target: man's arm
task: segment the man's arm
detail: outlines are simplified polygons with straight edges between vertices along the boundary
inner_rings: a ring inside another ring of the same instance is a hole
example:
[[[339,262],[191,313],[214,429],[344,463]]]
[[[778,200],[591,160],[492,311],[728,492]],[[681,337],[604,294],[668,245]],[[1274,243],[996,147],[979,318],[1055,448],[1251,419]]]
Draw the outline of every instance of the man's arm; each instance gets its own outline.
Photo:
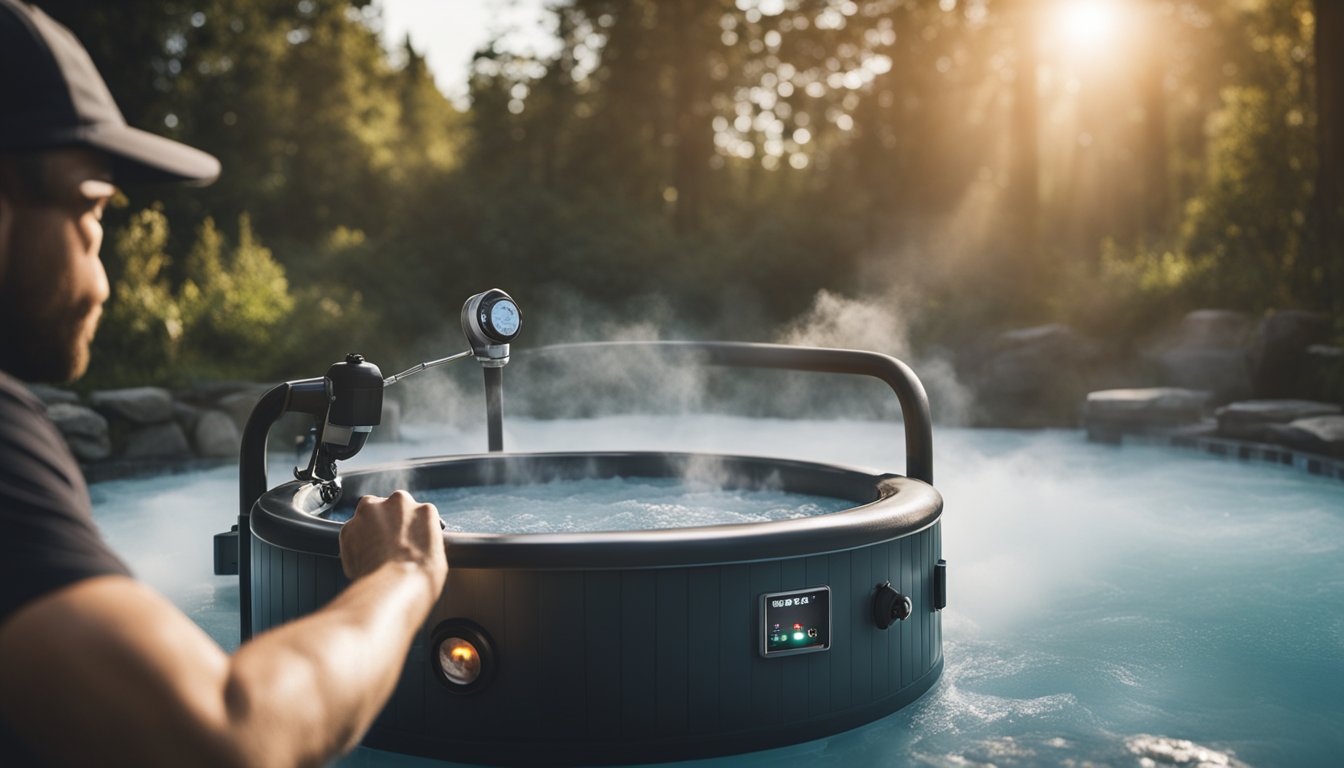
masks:
[[[185,615],[144,585],[119,575],[87,579],[33,601],[0,625],[0,717],[41,758],[64,764],[212,764],[249,766],[318,764],[355,745],[395,687],[411,641],[440,592],[447,570],[436,510],[399,492],[386,500],[361,500],[355,516],[341,531],[342,562],[353,583],[323,610],[255,637],[230,658]]]

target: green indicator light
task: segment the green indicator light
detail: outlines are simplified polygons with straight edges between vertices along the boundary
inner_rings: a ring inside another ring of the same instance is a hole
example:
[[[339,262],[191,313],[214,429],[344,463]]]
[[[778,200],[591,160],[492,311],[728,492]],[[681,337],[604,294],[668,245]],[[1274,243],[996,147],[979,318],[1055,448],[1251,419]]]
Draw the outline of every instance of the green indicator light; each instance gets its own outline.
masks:
[[[795,632],[793,636],[793,640],[801,640],[804,638],[804,634],[801,632]]]

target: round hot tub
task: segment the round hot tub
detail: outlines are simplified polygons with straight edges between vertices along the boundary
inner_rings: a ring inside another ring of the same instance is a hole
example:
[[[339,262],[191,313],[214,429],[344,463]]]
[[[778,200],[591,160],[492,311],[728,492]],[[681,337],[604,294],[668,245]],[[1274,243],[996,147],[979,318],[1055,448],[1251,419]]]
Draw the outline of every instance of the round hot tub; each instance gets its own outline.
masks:
[[[534,533],[444,532],[451,568],[445,591],[412,646],[399,686],[365,741],[368,746],[447,759],[498,764],[643,762],[710,756],[774,747],[830,735],[880,718],[915,700],[937,680],[943,664],[940,612],[946,595],[941,556],[941,496],[923,480],[791,460],[675,453],[564,453],[560,454],[496,454],[415,461],[345,474],[342,498],[330,505],[312,483],[289,482],[262,494],[250,514],[250,620],[254,633],[315,610],[338,593],[345,583],[338,557],[339,518],[365,493],[516,486],[611,478],[672,479],[709,467],[720,489],[749,492],[764,490],[837,500],[836,512],[762,522],[636,530]]]

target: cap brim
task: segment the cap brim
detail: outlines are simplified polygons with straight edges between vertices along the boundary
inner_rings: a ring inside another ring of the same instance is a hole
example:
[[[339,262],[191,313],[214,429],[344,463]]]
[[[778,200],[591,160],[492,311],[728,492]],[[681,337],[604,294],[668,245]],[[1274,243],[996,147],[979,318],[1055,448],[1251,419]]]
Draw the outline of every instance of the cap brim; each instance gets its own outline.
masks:
[[[176,141],[124,125],[87,126],[82,132],[83,143],[106,152],[112,157],[114,181],[119,184],[145,182],[173,182],[204,186],[216,181],[221,171],[220,162],[214,156]]]

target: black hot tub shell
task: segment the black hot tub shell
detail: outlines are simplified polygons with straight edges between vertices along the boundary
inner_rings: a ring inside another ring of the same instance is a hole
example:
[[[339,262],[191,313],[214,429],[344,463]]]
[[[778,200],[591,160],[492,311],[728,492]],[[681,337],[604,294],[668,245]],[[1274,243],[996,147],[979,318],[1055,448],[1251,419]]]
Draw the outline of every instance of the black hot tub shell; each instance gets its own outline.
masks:
[[[412,645],[400,683],[363,743],[372,747],[451,760],[499,764],[628,763],[704,757],[775,747],[829,735],[879,719],[912,702],[937,681],[943,665],[941,615],[946,586],[941,557],[941,496],[924,480],[784,459],[670,453],[494,454],[419,460],[346,474],[341,504],[403,486],[410,490],[586,478],[682,476],[688,465],[716,462],[732,488],[764,487],[853,501],[851,510],[805,518],[743,525],[595,533],[498,535],[445,533],[451,567],[445,591]],[[318,609],[346,584],[338,557],[339,523],[319,517],[330,508],[313,484],[293,481],[263,493],[251,509],[243,543],[245,631],[258,632]],[[824,650],[766,655],[766,597],[826,589],[829,607]],[[437,628],[452,626],[483,635],[489,672],[468,692],[445,683],[435,668]],[[932,479],[928,445],[913,446],[912,431],[927,440],[927,404],[922,425],[911,423],[911,408],[904,407],[911,463]],[[904,612],[892,607],[891,595],[909,599]]]

